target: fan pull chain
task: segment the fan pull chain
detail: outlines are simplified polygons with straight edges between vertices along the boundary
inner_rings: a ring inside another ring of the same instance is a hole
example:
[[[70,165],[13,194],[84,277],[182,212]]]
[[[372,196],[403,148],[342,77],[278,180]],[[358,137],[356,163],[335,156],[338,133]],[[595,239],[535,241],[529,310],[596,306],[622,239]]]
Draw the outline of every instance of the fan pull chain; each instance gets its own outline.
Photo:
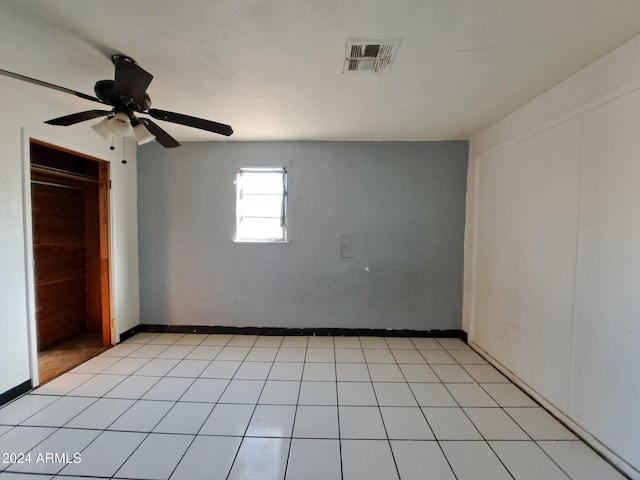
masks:
[[[122,137],[123,147],[123,160],[120,162],[123,164],[127,164],[126,155],[125,139],[126,138]]]

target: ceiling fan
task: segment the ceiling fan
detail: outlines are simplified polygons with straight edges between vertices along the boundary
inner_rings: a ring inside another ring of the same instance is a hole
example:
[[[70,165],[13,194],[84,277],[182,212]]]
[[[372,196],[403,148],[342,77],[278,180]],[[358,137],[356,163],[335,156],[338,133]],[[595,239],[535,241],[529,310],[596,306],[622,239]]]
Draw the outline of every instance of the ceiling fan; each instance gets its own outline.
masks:
[[[181,144],[150,119],[136,116],[143,113],[155,119],[187,126],[227,136],[233,133],[231,126],[208,120],[168,111],[151,108],[151,100],[146,90],[154,77],[143,69],[131,58],[123,55],[112,55],[111,59],[115,66],[115,80],[99,80],[94,87],[95,97],[63,87],[0,69],[0,74],[6,76],[66,93],[88,100],[113,107],[109,110],[90,110],[72,114],[46,121],[45,123],[53,125],[66,126],[101,117],[106,117],[92,128],[107,139],[111,139],[113,134],[123,137],[134,135],[139,144],[155,139],[166,148],[177,147]]]

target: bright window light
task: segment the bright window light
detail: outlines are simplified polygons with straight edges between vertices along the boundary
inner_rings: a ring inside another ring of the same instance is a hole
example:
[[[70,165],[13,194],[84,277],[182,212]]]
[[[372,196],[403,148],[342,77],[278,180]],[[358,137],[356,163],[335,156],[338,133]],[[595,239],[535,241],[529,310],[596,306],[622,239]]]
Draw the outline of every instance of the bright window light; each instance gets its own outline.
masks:
[[[285,168],[244,168],[237,171],[236,182],[236,231],[235,242],[287,242],[287,173]]]

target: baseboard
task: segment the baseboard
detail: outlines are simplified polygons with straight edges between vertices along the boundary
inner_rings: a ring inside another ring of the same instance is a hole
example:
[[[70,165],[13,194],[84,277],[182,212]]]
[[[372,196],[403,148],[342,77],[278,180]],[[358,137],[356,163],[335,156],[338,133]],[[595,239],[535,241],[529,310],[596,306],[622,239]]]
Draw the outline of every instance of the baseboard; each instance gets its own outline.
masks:
[[[580,439],[586,443],[590,448],[624,476],[633,480],[640,480],[640,472],[610,449],[603,444],[592,435],[577,424],[542,396],[534,389],[505,367],[498,361],[479,346],[472,341],[468,342],[469,346],[504,375],[512,382]]]
[[[31,380],[28,380],[17,386],[1,394],[0,395],[0,406],[1,406],[11,401],[29,391],[33,388]]]
[[[349,328],[293,328],[259,327],[208,326],[166,325],[141,324],[120,334],[120,343],[139,332],[163,333],[230,334],[244,334],[274,336],[363,336],[392,337],[418,337],[441,338],[457,338],[467,342],[467,333],[461,330],[431,330],[389,329]]]

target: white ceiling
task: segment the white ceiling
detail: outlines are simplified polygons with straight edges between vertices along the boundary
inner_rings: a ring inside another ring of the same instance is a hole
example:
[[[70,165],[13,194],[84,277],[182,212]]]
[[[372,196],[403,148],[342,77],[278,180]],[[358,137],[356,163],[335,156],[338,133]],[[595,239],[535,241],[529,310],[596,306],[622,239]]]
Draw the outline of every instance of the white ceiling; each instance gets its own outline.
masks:
[[[154,107],[232,124],[235,140],[423,140],[466,139],[640,33],[640,0],[185,0],[120,0],[98,1],[74,0],[1,0],[0,5],[0,68],[93,95],[94,82],[113,77],[112,52],[129,55],[155,77],[148,90]],[[398,39],[402,42],[390,71],[380,75],[342,73],[347,39]],[[63,114],[96,108],[95,103],[0,76],[0,81],[30,92],[60,106]],[[221,140],[221,136],[163,122],[157,122],[180,141]]]

